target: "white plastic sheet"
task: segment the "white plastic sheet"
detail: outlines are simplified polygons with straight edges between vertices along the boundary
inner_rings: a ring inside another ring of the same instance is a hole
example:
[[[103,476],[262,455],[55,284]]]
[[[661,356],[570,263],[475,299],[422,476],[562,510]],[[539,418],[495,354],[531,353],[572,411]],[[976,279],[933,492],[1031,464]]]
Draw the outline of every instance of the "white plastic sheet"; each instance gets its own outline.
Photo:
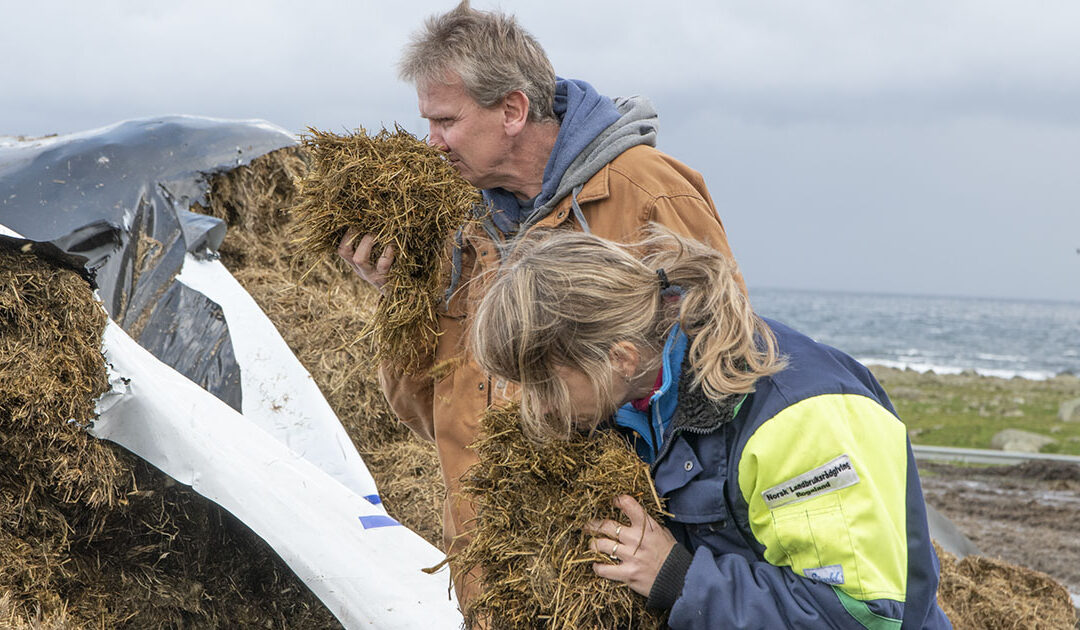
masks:
[[[250,420],[153,357],[110,320],[104,336],[104,349],[114,387],[99,402],[100,415],[91,431],[96,436],[120,444],[235,515],[274,548],[346,628],[415,629],[458,629],[463,621],[448,590],[447,571],[429,576],[420,570],[440,562],[442,553],[388,516],[385,511],[293,451]]]
[[[375,482],[338,419],[312,378],[295,357],[278,331],[257,304],[219,261],[198,260],[188,253],[177,280],[206,296],[220,306],[228,324],[235,358],[240,367],[243,415],[300,455],[363,497],[377,495]]]

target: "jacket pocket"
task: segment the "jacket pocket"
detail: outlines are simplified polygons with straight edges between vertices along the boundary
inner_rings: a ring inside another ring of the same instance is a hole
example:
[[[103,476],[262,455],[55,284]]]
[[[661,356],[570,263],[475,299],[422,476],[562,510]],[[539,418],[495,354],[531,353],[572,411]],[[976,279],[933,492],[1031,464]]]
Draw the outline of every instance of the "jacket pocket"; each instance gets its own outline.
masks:
[[[701,463],[692,448],[683,440],[679,440],[673,444],[662,463],[658,465],[655,471],[654,481],[657,492],[662,496],[667,495],[683,488],[704,472]]]
[[[860,591],[856,559],[848,524],[845,518],[839,497],[834,494],[772,510],[772,518],[776,537],[792,570],[800,576],[843,587],[844,591],[851,593]]]
[[[690,525],[701,525],[729,520],[725,497],[725,479],[722,468],[716,464],[708,465],[700,459],[688,443],[681,439],[672,445],[664,460],[655,472],[654,480],[658,494],[665,497],[667,501],[665,509],[675,521]]]

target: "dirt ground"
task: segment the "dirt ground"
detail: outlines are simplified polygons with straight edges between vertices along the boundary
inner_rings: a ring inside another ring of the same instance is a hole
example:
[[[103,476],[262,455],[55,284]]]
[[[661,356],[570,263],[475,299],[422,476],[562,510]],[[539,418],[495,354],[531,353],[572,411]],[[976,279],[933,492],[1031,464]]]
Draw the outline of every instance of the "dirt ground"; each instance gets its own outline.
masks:
[[[920,462],[919,469],[927,502],[946,516],[979,548],[983,555],[1045,572],[1063,584],[1076,597],[1080,592],[1080,466],[1053,462],[1033,462],[1012,466],[979,467]]]

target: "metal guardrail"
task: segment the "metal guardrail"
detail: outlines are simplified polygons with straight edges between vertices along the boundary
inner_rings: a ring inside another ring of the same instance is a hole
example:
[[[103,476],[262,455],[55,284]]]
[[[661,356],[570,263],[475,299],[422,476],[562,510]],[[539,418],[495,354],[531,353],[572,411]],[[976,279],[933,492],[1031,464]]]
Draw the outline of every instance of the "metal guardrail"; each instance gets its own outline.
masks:
[[[1041,461],[1056,461],[1080,465],[1080,456],[977,449],[916,445],[911,446],[917,460],[962,462],[967,463],[1001,465],[1019,464],[1028,461],[1036,460]]]

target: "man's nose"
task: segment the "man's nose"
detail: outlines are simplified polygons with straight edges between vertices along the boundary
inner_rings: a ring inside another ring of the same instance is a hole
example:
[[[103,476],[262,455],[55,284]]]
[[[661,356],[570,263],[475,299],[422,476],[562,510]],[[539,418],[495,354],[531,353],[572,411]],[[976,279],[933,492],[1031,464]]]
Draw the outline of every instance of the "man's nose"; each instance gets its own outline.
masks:
[[[435,147],[444,152],[448,152],[449,148],[435,124],[429,124],[429,133],[427,143],[431,146]]]

